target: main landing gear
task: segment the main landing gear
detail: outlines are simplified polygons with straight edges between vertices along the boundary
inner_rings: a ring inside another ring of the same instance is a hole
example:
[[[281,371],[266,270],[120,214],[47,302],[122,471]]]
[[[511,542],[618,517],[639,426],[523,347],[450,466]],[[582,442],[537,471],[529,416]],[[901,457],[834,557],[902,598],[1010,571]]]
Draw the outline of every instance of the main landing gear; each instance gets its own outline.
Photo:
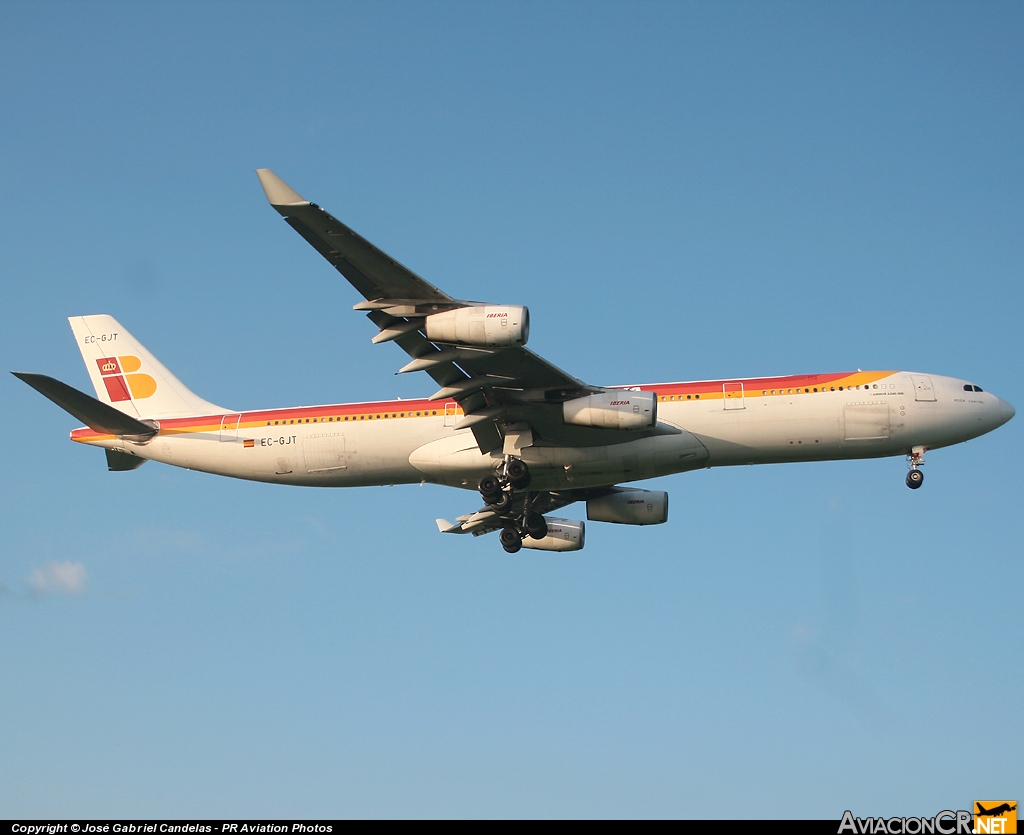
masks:
[[[915,446],[907,457],[908,461],[909,471],[906,478],[906,485],[911,489],[918,489],[923,483],[924,476],[922,472],[917,468],[924,463],[925,446]]]
[[[522,506],[518,513],[512,512],[516,491],[524,491],[532,479],[528,467],[521,459],[508,456],[499,475],[489,475],[482,478],[478,485],[484,503],[502,518],[503,527],[499,537],[502,546],[507,553],[517,553],[522,547],[522,541],[527,536],[539,540],[547,536],[547,524],[542,514],[530,509],[532,494],[528,493],[523,497]]]

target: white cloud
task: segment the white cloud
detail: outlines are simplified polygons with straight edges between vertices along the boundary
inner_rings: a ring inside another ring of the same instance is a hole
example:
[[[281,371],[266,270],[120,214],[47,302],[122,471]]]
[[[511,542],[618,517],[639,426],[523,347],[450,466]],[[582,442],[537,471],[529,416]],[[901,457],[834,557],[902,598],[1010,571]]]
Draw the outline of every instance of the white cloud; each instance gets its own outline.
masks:
[[[72,594],[79,594],[83,592],[87,578],[87,573],[83,564],[69,561],[57,562],[51,561],[41,568],[33,569],[28,579],[28,584],[34,594],[51,594],[55,593]]]

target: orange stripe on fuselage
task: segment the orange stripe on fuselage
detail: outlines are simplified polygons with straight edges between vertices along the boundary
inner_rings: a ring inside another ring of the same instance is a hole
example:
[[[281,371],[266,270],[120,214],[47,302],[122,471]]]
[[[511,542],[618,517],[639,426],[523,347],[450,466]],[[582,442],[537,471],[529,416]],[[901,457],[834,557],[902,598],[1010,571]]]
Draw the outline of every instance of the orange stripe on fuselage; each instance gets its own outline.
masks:
[[[455,414],[462,415],[462,409],[453,400],[431,401],[425,399],[341,404],[256,411],[240,413],[238,430],[272,426],[326,423],[330,425],[361,420],[403,419],[429,417],[443,417],[452,406]],[[208,415],[160,419],[160,436],[167,436],[220,431],[223,418],[239,414],[230,412],[223,415]],[[116,436],[97,432],[88,428],[80,428],[71,433],[72,440],[86,442],[111,439]],[[232,421],[227,428],[234,430],[235,426]]]
[[[745,395],[749,397],[763,396],[763,392],[784,394],[809,393],[853,388],[874,383],[895,373],[891,371],[843,372],[842,373],[735,379],[616,387],[623,389],[639,389],[645,391],[654,391],[660,396],[673,396],[700,395],[701,399],[723,398],[726,384],[733,385],[741,384]]]
[[[240,412],[239,430],[298,424],[333,424],[364,420],[404,419],[443,416],[453,404],[457,415],[463,412],[453,400],[433,401],[423,399],[341,404],[244,412]],[[794,392],[836,390],[871,384],[894,373],[890,371],[871,371],[828,374],[806,375],[621,386],[613,388],[654,391],[661,397],[675,397],[687,403],[687,396],[708,400],[723,398],[725,384],[742,384],[745,397],[763,396],[763,391],[783,393]],[[160,419],[160,436],[168,436],[220,431],[224,416],[239,414],[230,412],[222,415]],[[111,439],[115,436],[82,427],[71,432],[71,440],[85,443]]]

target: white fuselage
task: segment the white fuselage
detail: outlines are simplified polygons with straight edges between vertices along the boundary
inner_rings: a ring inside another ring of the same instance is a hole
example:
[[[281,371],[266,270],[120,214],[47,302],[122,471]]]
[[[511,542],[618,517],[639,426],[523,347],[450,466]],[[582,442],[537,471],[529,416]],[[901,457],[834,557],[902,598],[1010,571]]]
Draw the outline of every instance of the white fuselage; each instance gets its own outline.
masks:
[[[590,445],[559,445],[556,432],[535,428],[531,444],[514,451],[531,467],[533,490],[554,490],[609,485],[706,467],[892,456],[959,443],[991,431],[1013,417],[1012,406],[960,379],[904,372],[857,372],[840,374],[635,386],[658,394],[656,431],[593,430]],[[149,442],[138,443],[84,429],[73,431],[72,439],[173,465],[226,476],[284,484],[333,487],[432,482],[474,489],[480,477],[494,470],[503,460],[502,449],[482,455],[471,430],[456,428],[461,414],[456,403],[420,400],[337,405],[198,416],[157,416],[161,432]]]

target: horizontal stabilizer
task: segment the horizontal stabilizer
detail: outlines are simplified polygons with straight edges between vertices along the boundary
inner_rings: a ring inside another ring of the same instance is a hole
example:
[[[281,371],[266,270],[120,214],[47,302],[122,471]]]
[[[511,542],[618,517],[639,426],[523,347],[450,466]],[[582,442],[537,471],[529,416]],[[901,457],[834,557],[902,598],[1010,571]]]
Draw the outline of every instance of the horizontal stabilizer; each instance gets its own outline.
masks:
[[[147,459],[116,450],[108,449],[105,450],[107,463],[109,471],[128,471],[136,469],[146,462]]]
[[[150,423],[140,421],[60,381],[45,375],[29,373],[11,372],[16,376],[95,431],[105,434],[135,436],[149,438],[157,434],[158,429]]]

